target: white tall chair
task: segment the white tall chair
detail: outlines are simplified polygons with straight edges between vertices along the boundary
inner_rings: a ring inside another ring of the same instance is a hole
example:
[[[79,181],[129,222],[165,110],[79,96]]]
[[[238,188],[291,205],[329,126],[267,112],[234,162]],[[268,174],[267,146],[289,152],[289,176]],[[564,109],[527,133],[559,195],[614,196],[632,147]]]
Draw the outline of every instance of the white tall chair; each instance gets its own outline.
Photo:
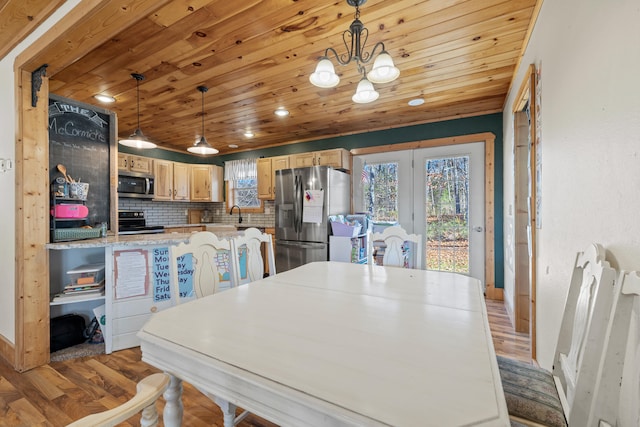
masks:
[[[621,371],[630,325],[630,305],[640,292],[640,280],[622,275],[623,279],[616,280],[616,272],[605,259],[605,249],[597,244],[593,244],[584,252],[578,254],[573,271],[554,359],[552,372],[521,362],[498,356],[498,364],[511,419],[523,425],[538,426],[604,427],[600,420],[615,419],[620,389]],[[604,414],[603,407],[609,408],[616,407],[608,416]]]
[[[156,401],[166,389],[169,383],[169,375],[162,373],[157,373],[149,376],[140,381],[136,387],[136,395],[126,402],[112,409],[95,414],[89,415],[68,425],[68,427],[109,427],[117,425],[125,421],[129,418],[141,412],[140,426],[147,427],[157,426],[159,417],[156,407]]]
[[[233,269],[235,274],[234,283],[239,284],[243,284],[255,281],[263,278],[265,273],[264,264],[264,260],[262,254],[262,246],[264,243],[267,259],[267,264],[270,276],[275,274],[275,260],[272,243],[271,235],[267,233],[263,233],[256,228],[249,228],[244,231],[243,236],[238,236],[232,239],[232,258],[234,265]],[[239,253],[242,248],[246,248],[246,277],[240,277],[241,273],[240,264],[240,257]]]
[[[382,233],[371,233],[368,239],[368,263],[372,264],[376,263],[373,256],[374,242],[378,241],[382,241],[385,245],[384,253],[382,261],[382,265],[386,266],[405,267],[405,254],[403,250],[403,246],[405,242],[410,242],[414,243],[415,249],[415,259],[413,268],[422,269],[423,265],[422,252],[422,236],[418,234],[409,234],[400,226],[392,226],[384,229]]]
[[[171,287],[172,297],[176,304],[187,300],[211,295],[219,291],[221,274],[217,266],[216,257],[220,254],[228,259],[229,278],[231,283],[231,287],[237,286],[239,274],[235,269],[238,264],[237,260],[236,251],[231,240],[219,239],[214,233],[203,231],[191,234],[189,241],[170,247],[171,279]],[[191,253],[193,271],[192,275],[193,295],[180,295],[179,288],[179,269],[180,257]],[[236,406],[211,394],[202,392],[219,405],[222,410],[226,425],[230,423],[237,424],[248,415],[249,411],[244,411],[236,417]]]
[[[220,252],[225,251],[229,259],[229,275],[231,282],[231,286],[235,286],[234,280],[236,276],[233,271],[234,265],[232,261],[231,242],[227,240],[220,239],[213,233],[206,231],[192,233],[188,241],[169,247],[169,251],[171,271],[171,288],[172,298],[175,304],[188,300],[213,294],[219,290],[221,275],[217,265],[216,258]],[[188,295],[180,295],[179,285],[180,267],[184,262],[183,256],[191,254],[193,272],[191,278],[194,291]]]

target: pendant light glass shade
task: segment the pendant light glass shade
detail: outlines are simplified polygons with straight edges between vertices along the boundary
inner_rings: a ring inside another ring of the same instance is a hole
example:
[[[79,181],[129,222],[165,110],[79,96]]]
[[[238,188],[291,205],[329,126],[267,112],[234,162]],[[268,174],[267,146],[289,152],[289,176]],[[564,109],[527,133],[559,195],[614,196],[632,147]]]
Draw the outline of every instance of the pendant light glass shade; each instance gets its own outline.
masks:
[[[360,80],[358,84],[356,92],[351,99],[356,103],[369,103],[374,101],[378,99],[379,94],[374,88],[371,82],[365,77]]]
[[[371,83],[387,83],[393,81],[399,76],[400,72],[398,68],[396,68],[390,55],[385,51],[376,57],[372,70],[366,75]]]
[[[142,132],[140,128],[140,111],[139,88],[139,82],[144,79],[144,76],[141,74],[134,73],[130,75],[136,80],[137,108],[137,127],[135,131],[126,139],[119,140],[119,144],[129,147],[141,149],[150,149],[158,147],[154,142],[148,141]]]
[[[340,80],[339,76],[335,73],[334,67],[330,60],[325,57],[318,62],[315,72],[310,75],[309,79],[311,83],[315,86],[322,88],[331,88],[336,86],[339,84]]]
[[[202,119],[202,135],[198,141],[192,146],[187,148],[187,151],[194,154],[207,155],[211,155],[219,153],[219,151],[211,146],[207,141],[204,135],[205,131],[204,116],[204,93],[208,91],[208,88],[205,86],[198,86],[198,90],[202,93],[202,111],[201,115]]]

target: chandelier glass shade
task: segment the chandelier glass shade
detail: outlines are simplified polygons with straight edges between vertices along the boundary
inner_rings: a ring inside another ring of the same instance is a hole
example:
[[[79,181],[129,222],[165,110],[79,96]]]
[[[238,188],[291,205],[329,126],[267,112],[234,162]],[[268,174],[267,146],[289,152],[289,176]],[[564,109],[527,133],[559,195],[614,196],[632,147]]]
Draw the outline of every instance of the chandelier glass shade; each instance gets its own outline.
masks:
[[[373,87],[372,83],[387,83],[397,79],[400,73],[398,68],[394,64],[392,59],[386,50],[382,42],[378,42],[369,53],[365,51],[365,46],[368,36],[368,30],[359,19],[360,13],[359,6],[364,4],[367,0],[346,0],[348,4],[356,8],[355,17],[348,30],[343,33],[343,40],[347,53],[340,55],[332,48],[327,48],[317,65],[315,71],[310,75],[309,79],[312,84],[321,88],[329,88],[337,86],[340,80],[329,57],[331,53],[340,65],[344,66],[354,61],[357,65],[359,73],[363,76],[358,85],[356,93],[352,98],[354,102],[363,103],[373,102],[378,98],[379,94]],[[372,69],[367,74],[365,66],[375,57]],[[379,55],[375,55],[379,49]]]
[[[199,140],[192,146],[187,148],[187,151],[194,154],[207,155],[211,155],[216,154],[220,151],[211,146],[207,141],[204,135],[205,131],[204,116],[204,93],[208,91],[208,88],[205,86],[198,86],[198,90],[202,93],[202,111],[201,115],[202,119],[202,134]]]
[[[148,141],[142,132],[140,128],[140,110],[139,87],[139,82],[144,80],[144,76],[141,74],[134,73],[130,75],[136,80],[137,108],[137,127],[135,131],[126,139],[119,140],[119,144],[129,147],[141,149],[150,149],[158,147],[154,142]]]

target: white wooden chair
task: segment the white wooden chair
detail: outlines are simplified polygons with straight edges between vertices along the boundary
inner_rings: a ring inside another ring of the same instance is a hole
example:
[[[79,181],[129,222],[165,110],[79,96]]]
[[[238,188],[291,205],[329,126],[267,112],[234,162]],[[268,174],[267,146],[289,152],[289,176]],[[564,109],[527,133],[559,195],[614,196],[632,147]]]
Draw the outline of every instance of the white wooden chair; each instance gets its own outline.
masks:
[[[635,271],[627,273],[623,272],[619,275],[614,296],[612,316],[607,329],[607,341],[600,374],[593,390],[594,394],[594,403],[589,412],[588,425],[596,425],[600,427],[635,427],[640,426],[640,272]],[[573,414],[570,419],[572,424],[574,420]]]
[[[149,376],[140,381],[136,387],[136,395],[126,402],[112,409],[100,413],[89,415],[68,425],[68,427],[107,427],[114,426],[141,412],[140,426],[147,427],[157,426],[159,417],[156,407],[156,401],[163,394],[169,383],[169,375],[162,373],[157,373]]]
[[[239,274],[235,269],[238,264],[236,256],[237,252],[234,248],[232,240],[219,239],[214,233],[204,231],[191,234],[189,241],[170,247],[171,281],[171,287],[172,297],[177,304],[193,298],[199,298],[216,293],[219,289],[221,274],[217,266],[216,257],[222,252],[222,256],[228,259],[229,278],[231,283],[231,287],[237,286]],[[217,404],[222,410],[226,425],[230,424],[236,425],[250,413],[246,411],[235,417],[236,406],[209,393],[200,390]],[[181,257],[191,254],[193,272],[192,273],[193,295],[180,295],[179,286],[179,277],[180,265],[184,269],[188,269]]]
[[[606,262],[604,247],[594,243],[584,252],[578,254],[574,266],[555,354],[552,372],[521,362],[498,356],[498,364],[510,415],[517,425],[548,426],[597,427],[599,422],[593,418],[592,410],[598,406],[598,397],[594,390],[611,369],[615,358],[605,356],[608,351],[615,351],[614,347],[620,347],[621,342],[615,343],[611,338],[612,312],[619,312],[614,300],[617,288],[616,271]]]
[[[243,236],[238,236],[232,239],[232,257],[234,264],[234,271],[236,275],[234,282],[239,285],[252,282],[263,278],[265,273],[264,262],[261,249],[264,243],[267,259],[268,272],[269,276],[274,275],[276,271],[275,266],[275,259],[274,255],[271,235],[267,233],[263,233],[256,228],[249,228],[244,231]],[[240,262],[240,250],[246,247],[246,277],[240,277],[241,273]]]
[[[232,260],[231,244],[229,240],[220,239],[213,233],[206,231],[192,233],[188,241],[169,247],[172,298],[175,304],[213,294],[219,290],[221,276],[216,259],[220,252],[226,251],[226,255],[229,260],[229,275],[231,286],[235,286],[234,280],[236,276],[233,270],[234,266]],[[189,282],[189,278],[180,273],[193,269],[191,277],[192,290],[180,292],[180,277]],[[185,255],[191,254],[191,266],[188,265],[188,259]]]
[[[374,250],[374,242],[381,241],[386,245],[382,261],[382,265],[387,266],[406,267],[405,254],[403,250],[403,246],[406,242],[410,242],[414,243],[415,251],[415,260],[413,260],[413,268],[422,269],[423,264],[422,255],[422,236],[418,234],[409,234],[400,226],[392,226],[384,229],[382,233],[371,233],[368,239],[368,263],[371,265],[375,263],[373,252]]]

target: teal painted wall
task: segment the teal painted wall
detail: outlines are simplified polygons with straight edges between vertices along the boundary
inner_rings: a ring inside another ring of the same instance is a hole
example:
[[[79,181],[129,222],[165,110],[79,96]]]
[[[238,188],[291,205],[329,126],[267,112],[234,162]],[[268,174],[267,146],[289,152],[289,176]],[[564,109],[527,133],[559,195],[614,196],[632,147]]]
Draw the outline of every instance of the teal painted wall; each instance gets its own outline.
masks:
[[[457,136],[471,134],[490,132],[496,136],[495,143],[495,174],[494,178],[495,186],[494,200],[495,206],[494,240],[495,252],[495,282],[496,288],[503,288],[504,284],[503,264],[504,260],[503,227],[503,148],[502,113],[493,114],[404,127],[304,142],[265,149],[207,158],[158,149],[140,151],[126,147],[119,147],[120,151],[132,154],[138,154],[156,158],[189,163],[208,163],[222,165],[225,161],[245,158],[268,157],[319,150],[335,148],[342,148],[349,149]],[[209,142],[215,147],[215,143]]]

